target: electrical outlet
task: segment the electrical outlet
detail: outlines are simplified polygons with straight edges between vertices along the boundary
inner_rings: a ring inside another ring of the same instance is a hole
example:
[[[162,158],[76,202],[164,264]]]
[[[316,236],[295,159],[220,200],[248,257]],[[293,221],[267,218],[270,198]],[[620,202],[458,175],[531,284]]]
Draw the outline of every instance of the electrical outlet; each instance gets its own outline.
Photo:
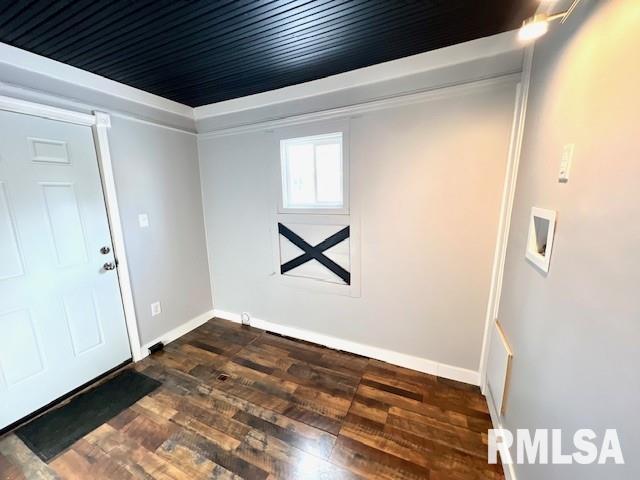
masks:
[[[242,325],[250,325],[251,323],[251,317],[249,313],[247,312],[242,312],[241,315],[241,321]]]
[[[160,302],[156,302],[151,304],[151,314],[152,316],[156,316],[160,314],[162,311]]]
[[[149,218],[147,214],[139,214],[138,217],[139,227],[142,228],[148,228],[149,226]]]

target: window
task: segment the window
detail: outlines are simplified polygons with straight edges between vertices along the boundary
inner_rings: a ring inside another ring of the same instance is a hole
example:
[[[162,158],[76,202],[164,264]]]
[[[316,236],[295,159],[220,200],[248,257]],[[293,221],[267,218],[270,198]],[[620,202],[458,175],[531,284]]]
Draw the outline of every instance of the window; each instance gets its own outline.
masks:
[[[283,210],[308,211],[315,212],[344,213],[347,206],[345,200],[345,167],[343,159],[343,137],[341,132],[331,134],[281,140],[282,204]]]

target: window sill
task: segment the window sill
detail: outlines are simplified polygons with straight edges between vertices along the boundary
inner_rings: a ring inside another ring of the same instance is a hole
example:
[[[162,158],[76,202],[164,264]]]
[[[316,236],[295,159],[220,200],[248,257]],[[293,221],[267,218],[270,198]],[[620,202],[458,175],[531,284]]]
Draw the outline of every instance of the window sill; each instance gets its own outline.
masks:
[[[343,208],[290,208],[278,207],[278,214],[287,214],[310,215],[349,215],[349,209],[345,207]]]

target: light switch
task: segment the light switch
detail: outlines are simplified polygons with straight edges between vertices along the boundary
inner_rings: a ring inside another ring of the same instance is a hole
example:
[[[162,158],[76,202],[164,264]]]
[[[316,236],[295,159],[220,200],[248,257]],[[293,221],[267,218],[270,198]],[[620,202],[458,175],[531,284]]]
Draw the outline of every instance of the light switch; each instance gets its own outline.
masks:
[[[573,143],[564,145],[560,167],[559,176],[559,182],[564,183],[568,183],[572,159],[575,145]]]
[[[160,314],[162,311],[160,302],[156,302],[151,304],[151,314],[152,316],[156,316]]]
[[[149,219],[147,214],[139,214],[138,217],[139,224],[140,228],[148,228],[149,226]]]

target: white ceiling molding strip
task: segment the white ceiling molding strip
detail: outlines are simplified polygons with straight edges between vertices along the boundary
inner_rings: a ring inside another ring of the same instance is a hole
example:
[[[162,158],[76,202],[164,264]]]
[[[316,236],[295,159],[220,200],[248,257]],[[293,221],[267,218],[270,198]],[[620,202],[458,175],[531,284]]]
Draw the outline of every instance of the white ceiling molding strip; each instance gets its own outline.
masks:
[[[198,139],[208,139],[223,136],[240,134],[272,129],[361,114],[382,109],[414,104],[439,98],[465,94],[477,90],[501,84],[517,84],[521,78],[521,73],[517,72],[485,79],[450,85],[434,87],[424,91],[396,96],[348,106],[270,120],[219,129],[198,134]]]
[[[0,42],[0,65],[10,66],[33,73],[38,74],[67,83],[80,86],[127,101],[143,105],[187,118],[193,120],[193,108],[144,91],[89,72],[6,44]]]
[[[70,123],[88,126],[92,126],[96,124],[95,116],[78,112],[70,111],[55,107],[38,104],[31,102],[4,96],[0,96],[0,110],[8,111],[18,113],[31,115],[54,120]]]
[[[128,114],[117,110],[98,105],[93,105],[80,102],[56,95],[37,91],[27,88],[8,84],[4,82],[0,81],[0,95],[9,98],[13,101],[23,100],[27,103],[33,102],[42,105],[51,105],[50,109],[58,109],[65,112],[74,111],[81,115],[85,112],[91,112],[101,110],[107,110],[110,116],[124,119],[192,135],[196,135],[195,131],[184,128],[180,128]]]
[[[256,94],[194,108],[195,121],[208,118],[272,105],[329,93],[351,88],[403,77],[409,75],[435,70],[484,58],[490,58],[501,54],[523,49],[517,38],[517,31],[509,31],[503,33],[391,61],[304,83]]]
[[[72,87],[76,86],[127,102],[170,114],[192,122],[204,119],[310,97],[431,71],[520,50],[522,46],[517,41],[517,31],[511,31],[363,68],[305,83],[195,108],[190,107],[42,56],[0,43],[0,67],[5,65],[26,73],[44,76],[56,80]],[[319,112],[313,112],[283,119],[267,120],[257,123],[222,128],[198,135],[203,137],[237,133],[324,119],[418,101],[423,95],[443,89],[439,86],[422,92],[401,95]],[[40,92],[28,87],[21,87],[5,81],[0,76],[0,89],[6,96],[28,92],[30,97],[37,96],[36,101],[48,101],[81,110],[104,110],[106,105],[90,105],[73,99],[71,87],[69,94]],[[106,108],[113,115],[192,134],[191,128],[170,121],[166,123],[150,120],[147,115],[137,116],[127,112]]]

